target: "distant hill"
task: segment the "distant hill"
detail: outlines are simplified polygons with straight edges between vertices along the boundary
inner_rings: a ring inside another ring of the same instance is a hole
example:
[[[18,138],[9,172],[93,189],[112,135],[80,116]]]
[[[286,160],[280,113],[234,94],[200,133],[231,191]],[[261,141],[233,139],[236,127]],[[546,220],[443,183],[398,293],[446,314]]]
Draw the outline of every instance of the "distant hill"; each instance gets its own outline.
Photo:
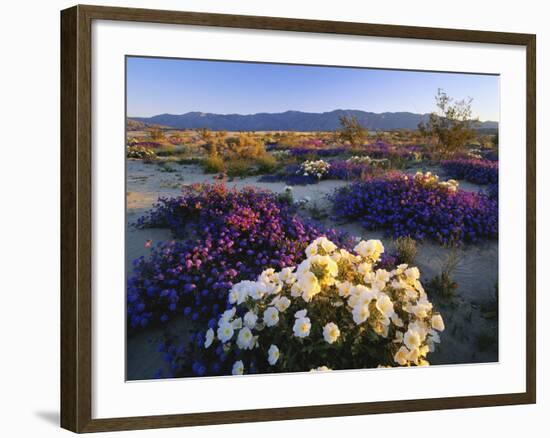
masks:
[[[233,114],[219,114],[195,112],[189,112],[181,115],[169,114],[162,114],[150,117],[130,117],[129,121],[135,123],[142,123],[150,126],[157,125],[181,129],[187,129],[208,128],[212,130],[240,131],[332,131],[340,128],[339,118],[344,115],[357,117],[362,126],[370,130],[378,130],[417,129],[418,124],[428,118],[428,114],[418,114],[407,112],[395,112],[375,113],[356,110],[335,110],[330,112],[314,113],[295,111],[288,111],[281,113],[260,113],[247,115]],[[481,129],[495,129],[499,126],[496,121],[480,122],[476,128]]]
[[[137,131],[149,129],[167,129],[170,127],[161,125],[148,123],[134,119],[128,118],[126,124],[128,132],[129,131]]]

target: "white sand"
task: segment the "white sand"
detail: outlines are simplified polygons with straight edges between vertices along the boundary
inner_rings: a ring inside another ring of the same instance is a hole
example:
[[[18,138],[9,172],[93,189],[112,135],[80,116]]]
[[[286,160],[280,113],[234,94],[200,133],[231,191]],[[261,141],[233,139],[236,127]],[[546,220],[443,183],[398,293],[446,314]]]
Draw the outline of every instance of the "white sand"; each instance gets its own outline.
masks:
[[[468,245],[458,251],[459,262],[452,278],[459,284],[455,298],[450,301],[434,297],[430,297],[444,316],[446,328],[442,335],[442,342],[437,351],[429,356],[429,360],[435,364],[486,362],[498,360],[497,346],[495,341],[485,352],[478,349],[478,336],[488,335],[496,336],[497,320],[483,318],[482,304],[494,301],[494,287],[498,280],[498,241],[475,245]],[[182,185],[207,182],[212,183],[218,182],[213,176],[204,174],[198,165],[164,164],[175,172],[164,172],[158,164],[146,164],[139,160],[128,160],[127,175],[127,220],[129,225],[149,209],[160,196],[176,196],[180,194]],[[156,352],[157,344],[163,337],[163,330],[157,329],[138,334],[128,339],[128,378],[148,378],[156,369],[165,365],[160,354]],[[147,255],[150,250],[145,247],[145,242],[150,238],[154,243],[173,239],[168,230],[155,229],[137,230],[128,225],[127,230],[127,273],[131,275],[131,261],[142,255]],[[441,268],[451,250],[429,241],[418,245],[416,264],[421,271],[424,282],[441,272]],[[327,180],[313,185],[293,186],[294,200],[309,198],[308,205],[330,213],[330,204],[325,197],[337,188],[349,184],[344,181]],[[382,240],[386,248],[392,248],[392,240],[384,237],[382,232],[367,231],[356,223],[336,224],[327,219],[323,223],[347,232],[362,239],[378,238]],[[227,186],[241,189],[247,185],[280,193],[288,186],[284,183],[269,183],[259,182],[259,177],[247,177],[226,181]],[[167,325],[167,331],[186,332],[190,327],[185,321],[177,320]],[[485,188],[460,180],[460,188],[476,192]],[[437,174],[439,169],[408,169],[407,173],[413,173],[417,170],[430,170]],[[307,206],[299,212],[305,216],[310,216]]]

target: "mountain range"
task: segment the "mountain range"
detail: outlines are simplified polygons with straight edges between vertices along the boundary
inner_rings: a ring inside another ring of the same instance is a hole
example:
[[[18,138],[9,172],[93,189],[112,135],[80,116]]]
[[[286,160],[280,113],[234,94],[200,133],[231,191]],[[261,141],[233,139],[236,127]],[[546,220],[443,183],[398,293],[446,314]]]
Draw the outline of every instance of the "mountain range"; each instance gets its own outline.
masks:
[[[357,110],[343,110],[339,109],[328,112],[318,113],[295,111],[288,111],[280,113],[259,113],[246,115],[236,114],[220,114],[196,112],[190,112],[178,115],[174,114],[161,114],[150,117],[129,117],[129,122],[138,122],[147,125],[154,125],[182,129],[188,129],[207,128],[213,130],[236,131],[333,131],[340,128],[340,116],[355,116],[361,125],[370,130],[388,130],[406,129],[415,130],[420,122],[428,119],[429,114],[419,114],[408,112],[392,112],[376,113]],[[498,122],[492,121],[476,122],[475,129],[498,129]]]

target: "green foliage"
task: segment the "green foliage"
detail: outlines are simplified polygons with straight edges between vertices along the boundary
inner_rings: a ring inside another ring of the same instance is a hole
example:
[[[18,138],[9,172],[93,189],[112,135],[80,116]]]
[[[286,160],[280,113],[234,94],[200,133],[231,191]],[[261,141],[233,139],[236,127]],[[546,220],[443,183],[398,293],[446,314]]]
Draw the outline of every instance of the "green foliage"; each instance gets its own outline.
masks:
[[[256,159],[256,164],[258,167],[258,173],[262,174],[267,173],[271,173],[275,171],[278,166],[277,160],[269,153],[265,153]]]
[[[224,171],[225,167],[223,160],[220,157],[216,156],[210,156],[203,160],[203,168],[205,173],[220,173]]]
[[[171,144],[163,144],[162,146],[158,148],[156,152],[157,156],[162,156],[166,157],[167,156],[171,156],[175,154],[177,150],[176,146]]]
[[[395,245],[397,256],[398,263],[405,263],[410,265],[414,264],[415,259],[417,251],[416,241],[409,236],[404,237],[400,237],[395,240]]]
[[[362,127],[355,116],[348,117],[346,116],[340,116],[340,123],[342,127],[337,133],[339,140],[343,142],[348,142],[352,147],[356,147],[362,145],[366,141],[368,133],[366,129]]]
[[[472,125],[479,120],[472,119],[471,98],[457,101],[447,95],[442,89],[439,89],[435,98],[436,102],[437,111],[430,114],[429,119],[427,123],[421,122],[418,127],[422,135],[434,139],[433,151],[442,157],[447,157],[459,152],[463,151],[465,147],[471,140],[475,139],[475,132]]]
[[[237,158],[227,162],[227,175],[231,177],[245,177],[251,174],[251,169],[252,163],[250,160]]]

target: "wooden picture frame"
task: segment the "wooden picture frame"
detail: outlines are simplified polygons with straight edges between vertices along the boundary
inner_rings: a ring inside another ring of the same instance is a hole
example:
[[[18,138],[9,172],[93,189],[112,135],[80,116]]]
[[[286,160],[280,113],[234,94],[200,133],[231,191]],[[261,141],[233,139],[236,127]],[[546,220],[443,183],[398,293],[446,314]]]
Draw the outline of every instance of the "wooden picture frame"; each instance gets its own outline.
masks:
[[[536,79],[535,75],[536,35],[526,34],[310,20],[282,18],[87,6],[79,6],[61,11],[61,426],[75,432],[91,432],[297,419],[491,406],[535,403],[536,399],[536,249],[535,245],[536,215],[536,154],[535,150],[536,128]],[[93,20],[107,20],[302,32],[497,44],[525,46],[526,50],[526,75],[527,79],[526,102],[527,185],[526,288],[527,317],[526,324],[526,391],[522,393],[344,404],[188,414],[92,419],[92,291],[91,287],[92,207],[92,158],[91,154],[92,114],[91,71],[92,67],[91,28]]]

